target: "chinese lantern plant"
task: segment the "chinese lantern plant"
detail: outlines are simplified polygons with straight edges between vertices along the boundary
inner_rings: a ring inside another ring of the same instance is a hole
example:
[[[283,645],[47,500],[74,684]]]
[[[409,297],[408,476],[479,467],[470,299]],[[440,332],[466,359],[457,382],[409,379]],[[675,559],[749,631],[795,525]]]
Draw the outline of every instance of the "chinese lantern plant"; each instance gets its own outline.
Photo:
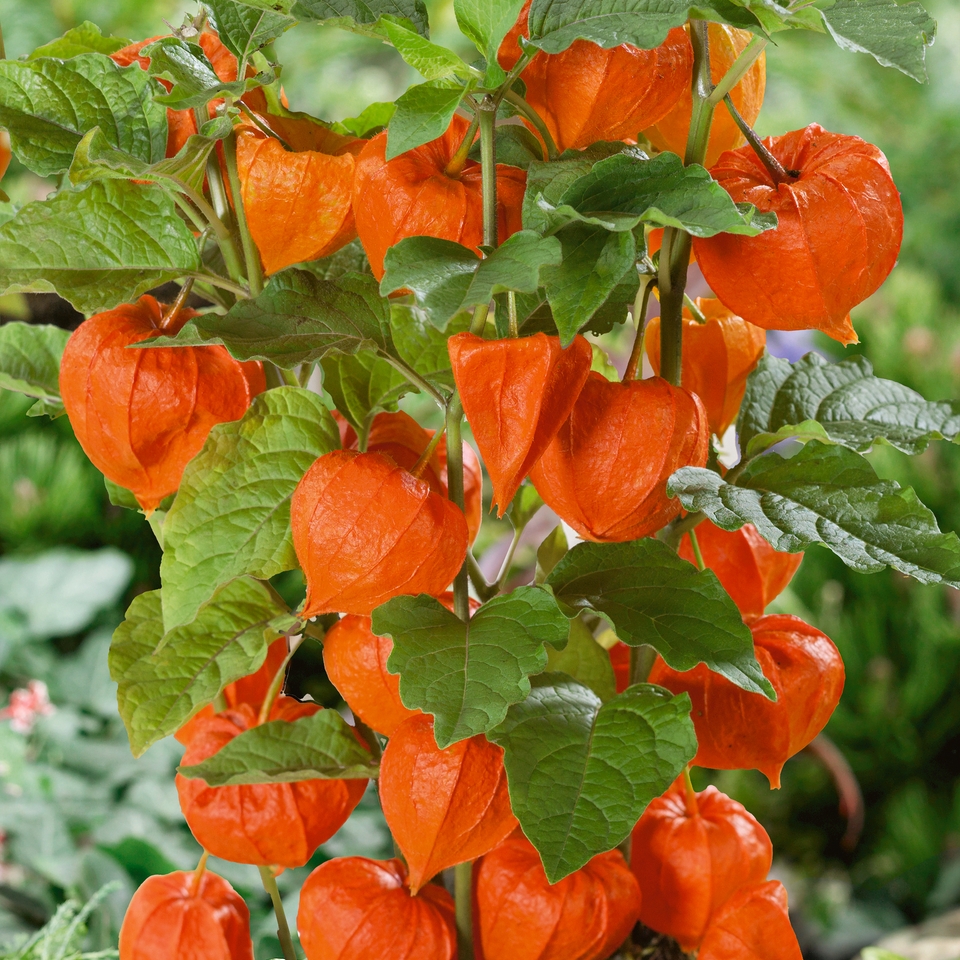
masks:
[[[398,851],[391,862],[349,857],[326,862],[304,882],[296,924],[307,960],[392,957],[414,960],[594,960],[633,955],[635,921],[708,958],[799,957],[762,825],[714,788],[695,794],[688,766],[760,769],[776,784],[784,764],[824,728],[843,690],[843,660],[830,639],[812,625],[765,610],[815,544],[865,573],[888,566],[924,582],[960,586],[960,544],[908,490],[878,478],[863,454],[880,442],[912,455],[960,433],[960,403],[935,402],[876,376],[862,356],[830,364],[814,353],[792,364],[764,353],[764,329],[821,329],[845,344],[856,337],[848,312],[882,284],[898,254],[903,218],[892,174],[879,148],[814,124],[761,142],[750,126],[761,107],[765,49],[781,29],[817,29],[920,80],[935,26],[916,5],[839,0],[832,6],[679,4],[653,14],[635,0],[453,0],[460,28],[481,54],[474,65],[433,41],[420,0],[309,3],[209,0],[173,35],[82,48],[75,37],[46,45],[38,58],[0,61],[0,122],[20,163],[59,187],[0,225],[0,291],[55,290],[88,317],[68,340],[53,328],[12,323],[0,327],[0,385],[37,398],[37,413],[66,414],[117,502],[146,513],[163,549],[161,589],[136,596],[114,636],[109,662],[134,755],[173,734],[187,747],[177,784],[186,821],[208,852],[259,866],[286,960],[300,955],[276,888],[278,870],[304,864],[343,823],[372,778]],[[272,41],[326,20],[387,42],[425,78],[392,104],[336,126],[294,111],[281,91]],[[132,902],[119,947],[123,960],[167,956],[189,940],[232,960],[250,955],[246,907],[202,862],[195,873],[148,879]],[[320,709],[284,694],[288,667],[303,642],[317,642],[348,710]],[[514,550],[544,504],[578,536],[572,548],[559,524],[538,546],[536,569],[513,564]],[[622,378],[610,378],[604,336],[625,323],[634,335]],[[299,568],[307,583],[305,603],[290,610],[270,579]],[[692,301],[685,293],[692,251],[715,296]],[[735,424],[740,460],[720,463],[717,437]],[[492,507],[515,528],[509,545],[489,535]],[[494,497],[482,503],[483,463]],[[642,378],[645,351],[657,375]]]

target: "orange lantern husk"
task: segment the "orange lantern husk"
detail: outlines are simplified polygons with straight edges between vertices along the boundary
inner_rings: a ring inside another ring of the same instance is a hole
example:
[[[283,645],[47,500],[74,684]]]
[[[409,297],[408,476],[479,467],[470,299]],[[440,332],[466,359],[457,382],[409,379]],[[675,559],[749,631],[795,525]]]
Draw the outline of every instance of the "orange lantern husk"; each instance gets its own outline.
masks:
[[[523,481],[567,419],[590,370],[593,355],[589,342],[578,336],[568,348],[562,349],[558,338],[539,333],[529,337],[488,341],[468,332],[455,335],[447,342],[452,368],[466,416],[491,479],[499,516],[503,515]]]
[[[476,872],[476,909],[483,960],[604,960],[623,943],[638,919],[641,903],[640,890],[621,853],[616,850],[596,855],[586,866],[552,885],[548,882],[537,850],[519,832],[484,857]]]
[[[667,478],[682,466],[704,466],[707,457],[708,431],[705,409],[698,397],[659,378],[624,382],[609,382],[600,374],[591,371],[566,423],[531,471],[530,478],[544,502],[584,538],[601,542],[621,542],[650,535],[680,514],[680,501],[666,497]]]
[[[379,787],[381,804],[388,825],[409,866],[409,886],[414,893],[443,869],[483,856],[503,841],[517,826],[510,804],[501,748],[478,735],[439,750],[434,737],[432,717],[422,715],[409,718],[396,728],[385,749],[381,763]]]
[[[250,915],[246,904],[227,881],[206,869],[199,877],[191,871],[149,876],[133,895],[124,917],[119,936],[119,960],[253,960],[254,955],[250,932]]]
[[[705,566],[714,571],[724,588],[734,601],[745,619],[753,619],[763,615],[767,606],[786,588],[802,562],[803,553],[792,554],[776,551],[762,538],[753,525],[747,524],[736,531],[730,532],[721,529],[708,520],[703,520],[694,530]],[[696,565],[696,559],[689,535],[684,535],[678,554]]]
[[[742,805],[711,786],[698,794],[686,789],[681,779],[666,793],[650,803],[633,832],[631,850],[631,866],[643,892],[640,919],[647,927],[676,939],[684,951],[690,952],[699,946],[712,917],[739,888],[765,880],[772,863],[772,846],[766,831]]]
[[[772,615],[751,622],[757,660],[778,696],[775,703],[756,693],[746,692],[702,664],[685,673],[674,671],[658,658],[648,680],[677,693],[689,693],[693,706],[691,715],[699,742],[694,764],[711,769],[757,769],[766,775],[774,789],[780,787],[780,773],[786,761],[810,743],[826,724],[838,704],[844,683],[844,664],[834,644],[826,635],[794,616]]]
[[[440,885],[430,884],[413,896],[406,884],[406,870],[401,860],[375,861],[360,857],[345,857],[327,861],[315,869],[303,884],[300,894],[297,922],[300,941],[308,960],[448,960],[453,960],[458,955],[454,900]]]
[[[469,533],[463,512],[447,499],[433,492],[426,481],[416,478],[382,454],[345,451],[328,453],[315,461],[294,492],[291,504],[291,521],[295,551],[307,581],[307,597],[302,616],[309,618],[328,611],[369,615],[375,607],[396,596],[426,593],[437,597],[450,585],[464,561]]]
[[[565,50],[556,54],[538,53],[521,74],[526,90],[525,99],[544,121],[559,150],[583,149],[598,141],[623,141],[635,143],[639,132],[664,117],[690,85],[693,61],[692,45],[685,31],[679,27],[670,31],[665,41],[653,50],[643,50],[627,43],[607,50],[588,40],[577,40]],[[528,36],[528,16],[532,0],[527,0],[516,23],[501,45],[498,60],[504,69],[510,70],[520,57],[519,36]]]
[[[731,313],[719,300],[712,298],[697,298],[695,304],[706,319],[706,323],[699,323],[687,308],[683,310],[683,343],[681,385],[701,399],[706,409],[711,432],[721,437],[736,419],[746,388],[747,379],[765,350],[766,332]],[[660,316],[651,319],[646,326],[644,344],[654,375],[660,374]]]
[[[800,948],[789,919],[787,892],[779,881],[767,881],[742,888],[720,908],[705,935],[698,954],[698,960],[803,960]]]
[[[360,779],[343,780],[321,779],[284,783],[210,787],[204,781],[177,774],[176,785],[182,812],[195,838],[208,852],[225,860],[258,865],[304,866],[317,848],[340,829],[363,795],[367,781]],[[184,766],[196,765],[212,756],[235,737],[256,725],[258,718],[249,704],[243,703],[195,725],[182,761]],[[278,698],[269,715],[268,720],[292,721],[315,714],[322,708],[314,703],[304,703],[285,696]]]
[[[755,237],[722,234],[693,240],[694,253],[706,280],[720,300],[735,314],[761,328],[785,330],[818,329],[844,345],[858,342],[848,312],[876,291],[895,265],[902,239],[903,217],[900,198],[882,151],[857,137],[830,133],[815,123],[806,128],[763,141],[768,149],[786,170],[800,173],[778,184],[750,146],[725,153],[710,172],[736,203],[747,202],[778,216],[778,226]]]
[[[376,278],[381,279],[384,272],[383,261],[387,250],[402,239],[413,236],[430,236],[457,242],[478,252],[483,239],[482,181],[480,164],[468,159],[459,172],[448,170],[470,126],[466,119],[455,115],[445,135],[387,161],[386,156],[387,134],[382,132],[368,142],[357,159],[353,204],[357,231]],[[518,168],[497,164],[498,239],[500,243],[522,228],[521,210],[527,174]]]
[[[213,425],[241,418],[255,395],[265,390],[265,379],[260,362],[239,363],[221,346],[126,349],[131,345],[158,335],[174,335],[195,312],[184,308],[172,322],[165,321],[164,308],[149,294],[138,301],[92,317],[81,324],[68,340],[61,363],[60,387],[64,405],[77,439],[94,465],[113,482],[132,491],[143,508],[152,512],[164,498],[177,490],[186,463],[200,451]]]
[[[683,157],[685,153],[692,113],[692,60],[681,85],[682,93],[670,111],[652,126],[644,131],[644,135],[657,149],[671,151]],[[754,36],[751,32],[734,28],[725,24],[709,23],[708,28],[711,76],[714,84],[718,84]],[[730,93],[735,106],[750,126],[754,125],[761,110],[765,91],[765,53],[761,53]],[[712,167],[724,151],[737,148],[746,141],[728,110],[721,104],[714,114],[703,166]]]

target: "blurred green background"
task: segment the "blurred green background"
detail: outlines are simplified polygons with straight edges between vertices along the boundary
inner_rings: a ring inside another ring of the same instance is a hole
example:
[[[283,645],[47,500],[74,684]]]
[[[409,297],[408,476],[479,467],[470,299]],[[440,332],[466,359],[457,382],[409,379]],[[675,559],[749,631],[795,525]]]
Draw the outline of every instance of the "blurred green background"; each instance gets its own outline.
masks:
[[[26,417],[27,400],[0,393],[0,696],[36,678],[47,683],[56,710],[25,735],[0,722],[0,943],[43,922],[66,895],[84,899],[109,879],[120,882],[92,922],[92,949],[114,941],[127,897],[147,874],[196,863],[198,849],[182,823],[171,779],[179,748],[164,742],[135,763],[129,754],[105,663],[110,633],[134,593],[158,586],[159,550],[142,516],[109,505],[100,475],[84,458],[64,418],[55,422]],[[832,779],[814,757],[804,753],[786,765],[783,790],[771,792],[758,774],[726,773],[715,780],[760,816],[775,841],[777,875],[786,880],[806,956],[841,960],[889,930],[960,905],[960,595],[887,573],[867,577],[851,573],[829,553],[814,549],[777,608],[802,615],[834,637],[846,662],[848,686],[827,732],[847,758],[866,796],[865,830],[853,850],[841,846],[845,825]],[[864,56],[841,53],[825,36],[787,35],[768,54],[768,97],[758,127],[766,136],[817,121],[830,130],[861,135],[884,149],[903,196],[907,231],[899,265],[881,292],[854,314],[863,352],[882,376],[902,381],[932,399],[960,396],[960,11],[956,0],[929,0],[927,6],[940,23],[939,38],[928,56],[931,82],[924,87]],[[355,115],[371,102],[393,99],[417,78],[388,47],[339,31],[305,26],[276,43],[291,106],[331,120]],[[87,18],[119,37],[142,38],[164,32],[194,7],[170,0],[0,0],[7,56],[20,56]],[[880,474],[914,486],[946,529],[960,530],[960,448],[939,443],[912,460],[883,447],[870,455]],[[386,840],[373,797],[318,858],[348,851],[384,855]],[[276,956],[277,946],[255,871],[217,864],[253,903],[258,958]],[[49,187],[14,164],[2,185],[16,203],[44,195]],[[329,700],[315,649],[298,658],[298,687]],[[450,2],[428,2],[435,38],[459,45]],[[25,317],[28,306],[21,298],[0,299],[2,319]],[[301,871],[289,871],[281,880],[293,908]],[[33,311],[56,309],[49,301],[33,301]],[[836,345],[823,341],[817,347],[836,357]]]

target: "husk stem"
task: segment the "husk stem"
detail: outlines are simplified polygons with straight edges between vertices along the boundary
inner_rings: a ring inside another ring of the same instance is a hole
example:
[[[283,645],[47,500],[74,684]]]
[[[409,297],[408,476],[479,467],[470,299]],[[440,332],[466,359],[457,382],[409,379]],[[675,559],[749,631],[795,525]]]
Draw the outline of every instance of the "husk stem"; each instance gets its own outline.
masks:
[[[270,898],[275,912],[278,926],[277,935],[280,942],[285,960],[298,960],[275,877],[270,867],[266,866],[258,866],[263,886]]]
[[[533,107],[521,96],[513,90],[509,90],[503,95],[505,99],[518,109],[520,114],[532,124],[540,135],[546,147],[547,159],[554,160],[559,156],[559,150],[553,137],[545,123]]]
[[[733,119],[748,143],[769,172],[775,184],[789,182],[800,176],[799,171],[787,170],[763,143],[759,136],[740,114],[729,95],[723,101]]]
[[[656,280],[652,277],[644,277],[641,281],[641,285],[634,303],[634,320],[636,327],[635,341],[623,376],[622,381],[627,382],[635,380],[640,370],[644,343],[646,318],[650,296]]]
[[[473,861],[468,861],[457,865],[454,869],[454,876],[456,911],[456,920],[458,944],[458,960],[474,960],[473,943],[472,914],[472,879]]]
[[[246,268],[246,275],[251,298],[255,298],[263,291],[264,279],[259,251],[254,243],[246,216],[238,170],[237,157],[236,130],[223,141],[224,157],[228,175],[229,188],[232,194],[237,226],[240,236]]]
[[[479,125],[479,109],[475,114],[458,149],[445,168],[445,174],[454,179],[459,179],[466,163],[473,145]]]

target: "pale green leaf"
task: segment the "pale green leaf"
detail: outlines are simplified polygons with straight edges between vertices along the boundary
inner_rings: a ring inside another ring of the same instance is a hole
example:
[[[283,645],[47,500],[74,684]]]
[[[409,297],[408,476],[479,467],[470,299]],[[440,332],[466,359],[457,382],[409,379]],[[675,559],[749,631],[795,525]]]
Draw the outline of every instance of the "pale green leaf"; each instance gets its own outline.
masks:
[[[395,110],[389,120],[386,156],[388,160],[440,137],[446,132],[465,92],[462,86],[429,82],[411,87],[396,101]]]
[[[496,64],[498,50],[503,40],[516,21],[523,5],[523,0],[454,0],[454,10],[461,31],[473,42],[489,64]]]
[[[569,637],[567,645],[562,650],[548,649],[547,671],[564,673],[590,689],[603,701],[607,701],[616,695],[616,680],[609,654],[595,639],[589,628],[578,617],[570,622]]]
[[[396,19],[409,21],[418,34],[427,37],[429,32],[427,11],[423,0],[295,0],[291,5],[290,0],[254,0],[255,5],[271,9],[282,5],[283,10],[302,20],[315,20],[358,32],[372,34],[371,28],[384,16],[388,15]],[[252,0],[243,0],[249,4]]]
[[[253,53],[275,40],[296,23],[294,19],[281,13],[251,7],[234,0],[203,0],[213,15],[216,30],[221,41],[239,60],[247,61]]]
[[[129,45],[132,41],[120,38],[103,36],[99,27],[90,21],[86,21],[68,30],[59,38],[34,49],[26,59],[31,60],[48,57],[64,60],[88,53],[96,53],[109,55]]]
[[[36,398],[62,412],[59,383],[59,368],[63,351],[70,333],[52,325],[36,325],[19,322],[8,322],[0,326],[0,388],[17,392]]]
[[[377,30],[398,52],[407,64],[414,68],[428,81],[454,77],[466,79],[476,74],[456,53],[427,39],[402,21],[392,16],[382,16],[378,23]]]
[[[393,366],[374,353],[364,352],[355,355],[336,353],[329,354],[321,360],[324,388],[331,396],[337,409],[351,424],[360,436],[366,435],[373,417],[380,411],[396,412],[399,399],[414,389],[407,379]]]

